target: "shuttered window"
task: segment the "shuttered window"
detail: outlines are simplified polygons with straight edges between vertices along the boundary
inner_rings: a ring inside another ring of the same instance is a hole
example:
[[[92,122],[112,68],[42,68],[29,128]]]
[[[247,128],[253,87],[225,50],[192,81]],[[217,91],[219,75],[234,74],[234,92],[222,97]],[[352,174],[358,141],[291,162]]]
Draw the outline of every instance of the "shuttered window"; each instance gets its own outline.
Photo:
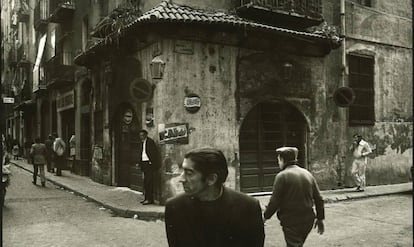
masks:
[[[356,98],[353,104],[349,108],[349,126],[374,125],[375,121],[374,106],[374,61],[373,57],[364,56],[358,55],[348,55],[349,77],[349,86],[354,90]]]

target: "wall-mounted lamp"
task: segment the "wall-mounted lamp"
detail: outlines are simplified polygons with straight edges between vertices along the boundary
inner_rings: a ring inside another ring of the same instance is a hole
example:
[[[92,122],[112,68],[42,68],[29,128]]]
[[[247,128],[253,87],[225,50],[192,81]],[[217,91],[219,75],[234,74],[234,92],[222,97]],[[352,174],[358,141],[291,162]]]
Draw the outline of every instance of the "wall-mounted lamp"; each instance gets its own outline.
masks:
[[[286,62],[284,63],[283,64],[283,77],[285,80],[289,80],[290,79],[292,75],[293,66],[290,62]]]
[[[150,64],[150,67],[152,79],[162,79],[163,77],[165,65],[165,62],[158,56],[153,58]]]

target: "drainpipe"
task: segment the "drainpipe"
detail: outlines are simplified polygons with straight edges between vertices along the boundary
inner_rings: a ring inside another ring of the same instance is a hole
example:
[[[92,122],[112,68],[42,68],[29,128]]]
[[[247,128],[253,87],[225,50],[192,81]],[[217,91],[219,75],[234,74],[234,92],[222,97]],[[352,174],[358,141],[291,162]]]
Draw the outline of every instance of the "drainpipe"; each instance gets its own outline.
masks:
[[[337,183],[338,187],[344,186],[346,182],[347,166],[345,162],[346,161],[347,143],[346,137],[347,129],[347,108],[341,108],[338,109],[339,113],[339,133],[338,162],[339,168],[338,181]],[[340,0],[340,13],[341,35],[342,40],[341,59],[341,78],[340,87],[346,86],[347,67],[346,62],[346,29],[345,0]]]

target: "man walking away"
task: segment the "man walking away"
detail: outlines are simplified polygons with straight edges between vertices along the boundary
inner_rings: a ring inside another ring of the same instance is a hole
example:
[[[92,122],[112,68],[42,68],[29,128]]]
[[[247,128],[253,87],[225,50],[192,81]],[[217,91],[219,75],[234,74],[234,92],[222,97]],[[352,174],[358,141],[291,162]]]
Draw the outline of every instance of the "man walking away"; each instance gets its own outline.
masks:
[[[40,139],[38,136],[36,139],[35,137],[35,142],[32,146],[30,150],[30,155],[32,159],[33,163],[34,170],[33,175],[33,179],[32,184],[36,185],[38,170],[40,170],[40,175],[42,187],[45,187],[45,181],[46,183],[45,175],[44,166],[46,162],[46,148],[45,144],[41,143]]]
[[[370,146],[366,141],[362,139],[362,136],[358,134],[354,134],[353,136],[354,140],[351,149],[353,153],[354,160],[352,164],[351,173],[357,186],[356,191],[361,192],[365,190],[366,182],[366,176],[367,156],[372,153],[372,150]]]
[[[305,169],[300,167],[297,162],[298,149],[295,147],[283,147],[276,150],[279,165],[282,171],[276,175],[273,187],[273,192],[267,207],[264,213],[265,220],[270,219],[276,211],[281,224],[287,246],[292,247],[302,246],[311,230],[313,225],[318,228],[318,233],[323,235],[324,229],[324,203],[322,198],[316,181],[312,174]],[[316,221],[313,209],[314,203],[316,207]]]
[[[53,147],[55,153],[55,157],[54,164],[56,167],[56,176],[61,176],[62,174],[61,170],[65,165],[65,156],[64,156],[66,148],[66,143],[63,141],[64,140],[56,135],[56,138],[54,142]]]
[[[190,151],[185,154],[182,166],[183,171],[180,177],[185,193],[177,196],[167,201],[165,211],[165,221],[168,243],[170,247],[188,247],[192,246],[203,247],[263,247],[264,243],[264,226],[259,202],[255,199],[249,196],[231,189],[224,187],[224,183],[228,175],[228,170],[226,158],[220,150],[209,148],[203,148]]]
[[[144,174],[144,194],[145,198],[141,203],[145,205],[154,203],[154,181],[156,177],[156,174],[160,166],[160,159],[158,149],[155,143],[152,139],[148,137],[148,132],[145,130],[139,130],[139,137],[142,143],[139,150],[140,159],[139,164]]]

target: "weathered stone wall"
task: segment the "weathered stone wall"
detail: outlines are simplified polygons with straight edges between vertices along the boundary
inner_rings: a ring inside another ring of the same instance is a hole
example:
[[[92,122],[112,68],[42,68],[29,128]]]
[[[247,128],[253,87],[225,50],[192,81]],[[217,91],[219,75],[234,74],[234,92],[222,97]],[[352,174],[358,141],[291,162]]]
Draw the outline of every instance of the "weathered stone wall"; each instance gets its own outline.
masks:
[[[180,46],[175,40],[163,40],[162,45],[162,51],[159,56],[165,63],[165,70],[163,79],[159,81],[154,81],[155,85],[154,97],[151,101],[143,104],[143,119],[145,119],[145,109],[153,106],[154,118],[154,127],[148,128],[150,136],[159,142],[158,129],[159,125],[174,123],[189,123],[189,144],[160,144],[164,166],[162,170],[164,177],[164,186],[163,193],[168,193],[163,197],[168,197],[177,193],[182,189],[177,177],[181,173],[180,169],[184,154],[191,149],[206,146],[216,147],[223,151],[229,163],[231,162],[237,149],[237,138],[235,114],[236,103],[234,95],[235,91],[235,60],[237,53],[236,48],[214,44],[186,41],[190,55],[178,50]],[[157,45],[155,44],[139,52],[137,56],[143,65],[143,78],[150,78],[149,65],[153,57],[153,53]],[[188,113],[184,107],[184,98],[189,93],[197,94],[201,99],[201,107],[197,113]],[[228,186],[235,188],[235,169],[230,166],[230,173],[228,181]]]

